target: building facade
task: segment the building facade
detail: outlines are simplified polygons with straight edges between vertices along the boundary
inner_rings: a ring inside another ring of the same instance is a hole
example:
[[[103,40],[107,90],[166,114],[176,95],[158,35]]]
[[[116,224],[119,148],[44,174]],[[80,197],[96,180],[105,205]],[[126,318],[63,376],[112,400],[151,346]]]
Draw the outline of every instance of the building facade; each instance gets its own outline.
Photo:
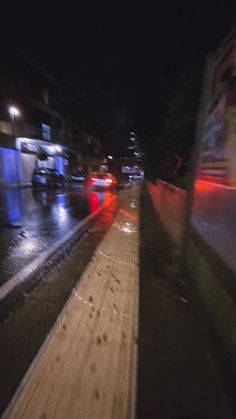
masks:
[[[14,62],[10,60],[0,69],[0,185],[8,186],[15,185],[30,185],[34,169],[38,167],[55,168],[69,180],[70,173],[81,165],[96,166],[102,157],[102,150],[100,142],[92,135],[84,132],[85,125],[81,119],[81,115],[75,105],[74,101],[65,87],[41,66],[29,57],[25,55],[19,55]],[[78,162],[71,166],[70,162]]]

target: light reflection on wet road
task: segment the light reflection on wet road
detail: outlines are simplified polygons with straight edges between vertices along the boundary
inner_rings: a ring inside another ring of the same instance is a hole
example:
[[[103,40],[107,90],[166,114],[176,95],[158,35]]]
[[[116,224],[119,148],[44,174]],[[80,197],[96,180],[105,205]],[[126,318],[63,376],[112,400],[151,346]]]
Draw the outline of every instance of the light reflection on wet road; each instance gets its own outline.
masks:
[[[48,248],[88,215],[96,210],[104,201],[111,192],[95,191],[88,191],[83,188],[75,187],[68,190],[37,190],[12,188],[0,191],[0,285],[22,268],[42,251]]]

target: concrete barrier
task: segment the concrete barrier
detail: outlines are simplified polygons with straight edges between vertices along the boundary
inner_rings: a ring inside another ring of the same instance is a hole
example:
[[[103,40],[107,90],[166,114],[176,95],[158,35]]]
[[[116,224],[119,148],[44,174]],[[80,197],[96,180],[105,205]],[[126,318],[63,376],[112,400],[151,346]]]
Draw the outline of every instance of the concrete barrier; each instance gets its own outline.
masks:
[[[184,211],[186,192],[181,189],[159,179],[155,184],[148,182],[147,187],[152,203],[160,219],[171,238],[175,242],[178,247],[181,245],[183,231]]]
[[[201,188],[202,194],[199,199],[199,190],[196,188],[191,221],[187,239],[185,268],[186,276],[193,291],[193,295],[207,318],[211,329],[218,341],[218,347],[223,351],[226,365],[232,375],[236,375],[236,279],[235,248],[235,226],[234,217],[235,201],[232,197],[233,192],[228,190],[220,190],[221,201],[219,198],[219,186],[213,185],[209,193],[209,185],[206,193],[206,186]],[[147,182],[147,190],[157,214],[169,235],[180,250],[182,244],[184,221],[186,192],[159,179],[155,184]],[[225,198],[225,194],[230,195],[230,199]]]

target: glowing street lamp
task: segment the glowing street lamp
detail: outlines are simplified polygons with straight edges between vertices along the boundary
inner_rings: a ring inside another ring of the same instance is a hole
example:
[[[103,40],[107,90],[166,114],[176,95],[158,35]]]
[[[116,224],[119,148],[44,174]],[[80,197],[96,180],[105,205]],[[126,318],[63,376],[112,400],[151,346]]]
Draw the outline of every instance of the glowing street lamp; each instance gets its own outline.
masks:
[[[10,106],[8,110],[9,110],[9,115],[10,113],[11,118],[15,118],[20,116],[20,112],[18,108],[14,106]]]
[[[20,116],[20,110],[16,107],[12,105],[13,106],[9,106],[8,111],[11,119],[12,125],[12,132],[15,137],[15,119]]]
[[[108,159],[112,160],[113,158],[113,156],[109,155],[108,154]]]

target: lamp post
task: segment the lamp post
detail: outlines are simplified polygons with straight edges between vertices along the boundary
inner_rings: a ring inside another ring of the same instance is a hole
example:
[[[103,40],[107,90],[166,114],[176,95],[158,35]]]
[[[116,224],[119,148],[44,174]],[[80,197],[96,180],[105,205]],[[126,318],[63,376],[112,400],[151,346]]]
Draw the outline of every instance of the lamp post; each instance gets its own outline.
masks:
[[[12,133],[13,137],[16,137],[16,129],[15,122],[16,118],[20,116],[20,111],[16,106],[12,105],[10,107],[9,105],[8,111],[11,119],[12,129]],[[20,176],[19,159],[19,153],[17,156],[17,183],[19,187],[20,185]]]
[[[18,108],[12,105],[10,107],[9,105],[8,111],[11,119],[12,127],[12,131],[14,138],[16,134],[15,123],[16,118],[20,116],[20,112]]]

